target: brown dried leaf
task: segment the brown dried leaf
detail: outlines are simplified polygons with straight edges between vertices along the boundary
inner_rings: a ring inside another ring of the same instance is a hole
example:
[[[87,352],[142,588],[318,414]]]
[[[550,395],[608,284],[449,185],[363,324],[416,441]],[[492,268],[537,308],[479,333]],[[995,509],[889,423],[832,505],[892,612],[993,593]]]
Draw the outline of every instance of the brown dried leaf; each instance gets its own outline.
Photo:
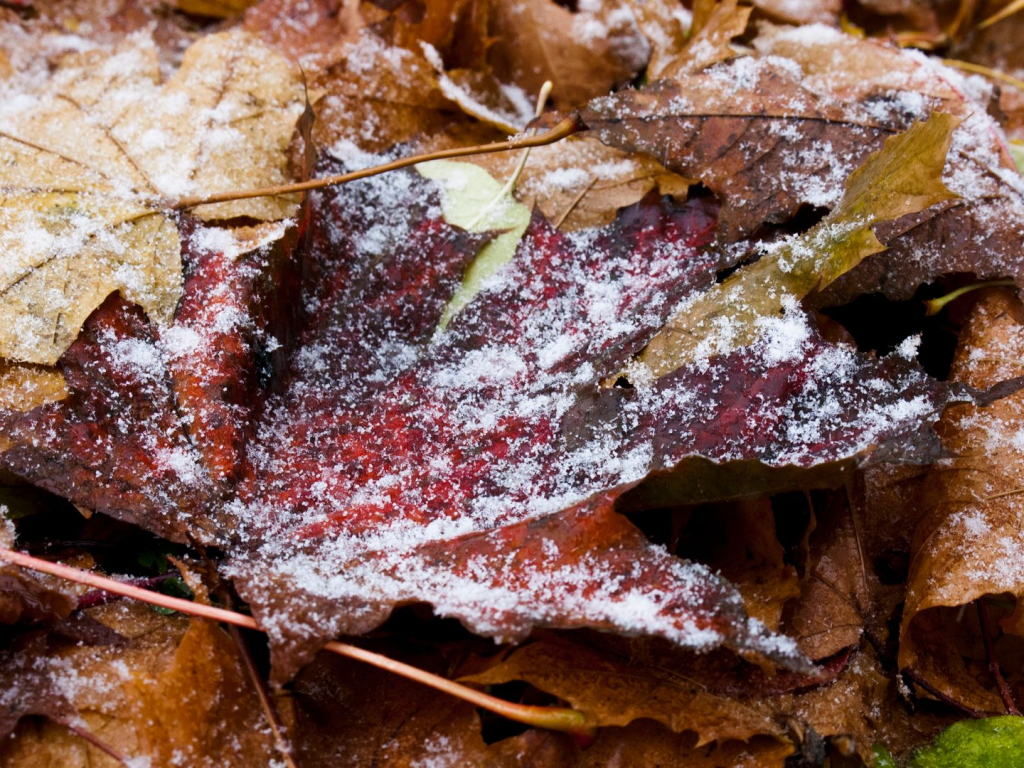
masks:
[[[674,675],[669,667],[654,668],[634,665],[580,645],[536,642],[514,651],[506,660],[488,670],[463,678],[467,682],[493,684],[522,680],[571,703],[574,708],[584,713],[592,726],[624,726],[643,718],[657,721],[677,732],[692,731],[697,734],[696,746],[729,739],[747,740],[756,735],[781,736],[781,732],[770,718],[732,698],[707,691],[700,683],[680,674]]]
[[[648,44],[637,28],[631,14],[622,14],[614,3],[601,3],[596,10],[582,9],[575,14],[552,0],[524,0],[520,2],[498,2],[492,8],[490,35],[496,39],[487,56],[499,80],[516,84],[529,94],[536,94],[547,79],[554,83],[552,97],[557,106],[573,106],[610,90],[634,77],[646,63],[649,51]]]
[[[844,180],[885,137],[936,110],[965,119],[955,135],[944,179],[962,199],[878,228],[878,238],[891,250],[845,275],[824,293],[821,302],[840,303],[867,291],[882,291],[898,299],[911,295],[918,285],[946,272],[971,271],[988,278],[1024,272],[1019,248],[1024,200],[1020,182],[999,127],[986,113],[983,90],[933,60],[821,27],[792,29],[762,25],[752,54],[716,65],[709,70],[593,101],[582,114],[600,139],[616,147],[649,153],[674,171],[699,179],[724,200],[719,235],[727,242],[748,237],[760,224],[788,220],[802,204],[829,209],[838,202]]]
[[[47,686],[81,718],[82,727],[127,756],[148,756],[156,766],[183,760],[190,765],[225,765],[225,761],[264,764],[274,755],[272,743],[265,730],[262,711],[233,642],[220,628],[205,621],[160,616],[139,603],[115,603],[88,612],[129,639],[126,646],[56,645],[47,650],[40,646],[23,651],[39,679],[34,682],[15,678],[10,693],[19,694],[24,685]],[[22,721],[12,738],[4,740],[0,749],[0,766],[84,766],[112,764],[110,757],[59,726]]]
[[[797,601],[786,608],[785,632],[794,638],[808,657],[817,660],[831,656],[859,643],[863,628],[864,607],[867,603],[867,593],[856,533],[850,510],[844,506],[833,505],[825,509],[815,509],[817,524],[810,538],[810,561],[805,583]]]
[[[1020,81],[1024,81],[1024,49],[1020,44],[1024,30],[1024,15],[1017,14],[981,30],[977,30],[950,51],[949,56],[989,68]],[[999,80],[990,81],[999,88],[999,109],[1005,115],[1004,128],[1011,139],[1024,139],[1024,88]]]
[[[774,631],[779,631],[783,609],[787,602],[800,595],[800,584],[795,568],[785,563],[785,552],[776,535],[775,519],[770,500],[766,497],[705,505],[694,510],[681,533],[676,548],[677,555],[691,558],[706,564],[737,586],[748,613]]]
[[[910,665],[942,692],[979,710],[1001,711],[1002,700],[984,685],[984,651],[980,648],[976,611],[969,605],[985,595],[1011,594],[1020,602],[1024,597],[1024,512],[1021,493],[1024,482],[1024,466],[1017,432],[1024,416],[1024,394],[1017,393],[983,408],[966,404],[948,409],[938,429],[954,458],[937,463],[926,483],[921,503],[924,514],[915,534],[899,661],[901,669]],[[993,289],[979,300],[962,334],[951,375],[952,379],[983,387],[1021,374],[1024,355],[1024,306],[1012,292]]]
[[[720,3],[715,3],[706,21],[691,35],[683,49],[660,70],[649,69],[649,78],[673,78],[684,73],[698,72],[714,64],[731,58],[737,54],[731,43],[732,39],[743,34],[753,8],[748,6],[738,7],[737,0],[726,0]]]
[[[295,712],[294,741],[299,765],[411,766],[437,763],[443,765],[482,765],[486,763],[487,747],[481,736],[479,716],[470,704],[362,663],[339,657],[322,654],[299,674],[292,687]],[[415,659],[389,648],[389,655],[444,674],[436,654],[421,654]]]
[[[691,735],[674,733],[659,724],[644,720],[636,722],[624,728],[608,728],[600,731],[594,743],[580,754],[578,761],[570,764],[578,768],[602,768],[606,766],[685,766],[689,768],[781,768],[793,750],[793,746],[771,738],[755,737],[748,741],[731,740],[714,746],[696,747]]]

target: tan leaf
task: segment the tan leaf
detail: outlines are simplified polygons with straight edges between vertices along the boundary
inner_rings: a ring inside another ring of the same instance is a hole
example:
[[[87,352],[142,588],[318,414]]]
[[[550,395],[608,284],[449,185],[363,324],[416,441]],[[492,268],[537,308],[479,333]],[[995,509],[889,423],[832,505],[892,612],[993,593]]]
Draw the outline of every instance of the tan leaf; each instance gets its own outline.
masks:
[[[686,10],[673,0],[631,0],[630,4],[638,26],[651,47],[651,54],[648,64],[649,77],[662,71],[667,63],[680,53],[685,45],[692,20]]]
[[[160,86],[156,48],[141,39],[114,54],[97,53],[67,58],[39,92],[23,93],[0,119],[0,178],[3,213],[0,217],[0,358],[52,365],[76,337],[85,319],[111,292],[119,291],[146,310],[152,321],[167,326],[181,292],[180,244],[176,224],[165,212],[167,201],[179,196],[277,184],[285,182],[286,150],[305,101],[297,69],[244,33],[234,32],[208,36],[187,50],[181,67],[166,85]],[[200,207],[194,212],[203,219],[253,218],[274,221],[295,212],[295,199],[260,198]]]
[[[610,223],[619,209],[635,203],[656,186],[662,194],[670,194],[684,198],[690,182],[682,177],[668,171],[653,159],[616,150],[587,137],[575,137],[555,145],[534,148],[516,187],[515,196],[526,205],[537,206],[548,219],[559,224],[561,229],[571,231]],[[511,176],[519,159],[519,153],[498,153],[468,158],[475,163],[482,166],[495,178],[506,179]]]
[[[755,735],[781,735],[772,720],[764,714],[728,697],[709,692],[701,684],[682,675],[674,675],[669,667],[655,668],[632,665],[583,646],[537,642],[514,651],[506,660],[488,670],[463,678],[468,682],[492,684],[523,680],[546,692],[568,701],[595,726],[623,726],[642,718],[655,720],[678,732],[696,731],[698,746],[717,740],[735,739],[746,740]]]
[[[46,403],[63,399],[68,395],[67,385],[61,373],[54,369],[36,365],[21,364],[0,360],[0,410],[27,411]],[[0,437],[0,451],[4,439]]]
[[[938,427],[946,446],[955,458],[937,463],[925,484],[921,504],[924,515],[915,532],[900,651],[900,668],[912,667],[940,691],[978,710],[1002,711],[1002,700],[984,685],[985,655],[980,643],[977,610],[970,604],[986,595],[1012,594],[1019,604],[1024,595],[1024,469],[1018,433],[1024,414],[1024,394],[1016,393],[985,408],[962,404],[948,409]],[[1024,306],[1011,291],[988,290],[976,305],[963,331],[950,377],[981,388],[1024,373]],[[1003,625],[1010,632],[1018,626],[1012,621]]]
[[[733,57],[737,54],[731,43],[732,39],[741,35],[745,31],[750,14],[754,8],[748,6],[738,7],[737,0],[726,0],[715,4],[708,17],[696,33],[692,33],[684,48],[661,69],[651,72],[651,77],[673,78],[684,72],[697,72],[719,62]]]

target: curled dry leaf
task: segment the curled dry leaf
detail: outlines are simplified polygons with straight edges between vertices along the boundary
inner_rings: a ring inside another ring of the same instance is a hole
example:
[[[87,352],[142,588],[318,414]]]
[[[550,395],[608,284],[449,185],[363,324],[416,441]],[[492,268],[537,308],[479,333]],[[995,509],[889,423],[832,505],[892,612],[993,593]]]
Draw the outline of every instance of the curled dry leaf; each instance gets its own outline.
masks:
[[[943,693],[978,710],[999,712],[1004,705],[984,673],[986,666],[978,632],[999,633],[995,624],[979,629],[973,603],[987,595],[1012,595],[1019,603],[1024,596],[1024,510],[1020,488],[1024,487],[1018,434],[1024,411],[1024,397],[1018,392],[985,408],[958,406],[948,410],[940,425],[940,432],[953,458],[938,462],[925,485],[921,502],[923,515],[914,536],[913,553],[900,648],[900,667],[912,667]],[[955,380],[981,385],[1021,375],[1021,360],[1024,355],[1024,307],[1014,293],[994,289],[979,299],[964,330],[951,375]],[[1007,621],[1003,630],[1012,635],[1019,633],[1021,628]],[[956,620],[963,606],[971,607],[968,615]]]
[[[11,92],[0,119],[4,215],[0,221],[0,237],[5,255],[0,273],[0,357],[51,366],[73,341],[86,318],[114,290],[143,307],[155,324],[168,327],[181,293],[180,240],[176,224],[165,210],[169,199],[179,195],[284,182],[285,152],[304,102],[297,71],[244,34],[226,33],[205,38],[188,50],[180,70],[164,86],[159,84],[159,64],[154,46],[141,39],[112,55],[99,53],[70,58],[40,88]],[[280,219],[295,212],[294,201],[272,198],[200,207],[195,213],[204,219]]]
[[[707,17],[699,27],[692,30],[689,38],[678,54],[671,59],[661,68],[648,67],[648,79],[672,78],[684,73],[698,72],[716,63],[729,59],[736,55],[736,50],[731,46],[731,41],[745,32],[752,7],[739,7],[736,0],[728,0],[714,4]]]

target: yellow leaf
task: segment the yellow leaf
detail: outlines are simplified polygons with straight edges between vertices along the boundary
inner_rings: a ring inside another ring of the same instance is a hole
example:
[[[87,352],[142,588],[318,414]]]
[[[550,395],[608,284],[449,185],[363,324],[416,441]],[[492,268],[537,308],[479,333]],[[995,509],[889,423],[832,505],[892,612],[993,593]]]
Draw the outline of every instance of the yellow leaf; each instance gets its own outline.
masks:
[[[156,324],[169,324],[181,292],[180,244],[176,224],[167,211],[174,197],[285,183],[286,149],[305,103],[299,71],[248,34],[233,32],[207,36],[187,50],[180,70],[162,87],[157,52],[151,42],[140,38],[112,54],[92,53],[66,58],[39,91],[11,95],[0,117],[0,358],[51,366],[74,340],[87,316],[114,290],[142,306]],[[197,208],[195,214],[206,221],[244,217],[274,221],[295,213],[295,200],[282,197],[229,202]]]

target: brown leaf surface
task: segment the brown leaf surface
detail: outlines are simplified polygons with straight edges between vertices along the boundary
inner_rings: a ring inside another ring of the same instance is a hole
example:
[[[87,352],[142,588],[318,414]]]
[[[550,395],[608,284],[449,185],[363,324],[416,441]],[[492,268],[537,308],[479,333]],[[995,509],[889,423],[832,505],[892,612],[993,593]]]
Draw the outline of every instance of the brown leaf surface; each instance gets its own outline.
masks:
[[[427,764],[454,765],[485,765],[488,749],[480,733],[480,719],[472,706],[450,696],[352,660],[322,654],[299,674],[292,686],[295,722],[293,732],[297,759],[300,765],[369,766],[411,766]],[[400,657],[423,668],[444,674],[443,662],[436,654],[422,653],[415,659],[392,648],[388,655]]]
[[[948,408],[938,429],[954,459],[938,462],[927,481],[921,503],[924,515],[915,532],[907,600],[903,618],[900,668],[911,666],[947,695],[979,710],[1001,711],[1001,699],[985,686],[984,650],[979,647],[977,616],[971,603],[986,595],[1010,594],[1019,601],[1024,597],[1024,508],[1020,494],[1024,481],[1024,467],[1018,433],[1024,413],[1024,395],[1017,393],[983,408],[965,405]],[[1024,355],[1024,307],[1012,292],[1001,290],[988,292],[979,300],[963,332],[951,374],[954,379],[983,387],[1021,374]],[[955,610],[966,605],[970,611]]]
[[[242,665],[237,648],[223,630],[204,621],[162,616],[139,604],[116,603],[90,610],[90,614],[128,638],[128,644],[119,647],[58,645],[46,650],[38,647],[30,650],[38,680],[15,679],[6,695],[19,694],[22,686],[45,684],[79,716],[81,726],[128,757],[147,756],[158,766],[184,760],[189,765],[224,765],[225,761],[264,764],[274,754],[256,695]],[[0,743],[0,766],[116,766],[111,758],[56,724],[22,721],[12,738]]]
[[[633,665],[580,645],[536,642],[514,651],[508,658],[488,670],[463,678],[467,682],[493,684],[522,680],[571,703],[574,708],[584,713],[590,724],[597,726],[624,726],[644,718],[657,721],[677,732],[692,731],[697,734],[696,746],[729,739],[747,740],[756,735],[782,736],[781,731],[763,712],[747,707],[740,701],[708,691],[698,682],[674,672],[669,666],[658,668]]]
[[[796,639],[803,652],[815,660],[826,658],[859,643],[863,628],[863,618],[868,600],[863,566],[851,512],[847,507],[834,504],[824,509],[816,509],[816,525],[811,536],[808,569],[799,599],[786,608],[785,632]]]
[[[537,93],[546,79],[554,82],[553,101],[558,106],[574,106],[610,90],[634,77],[646,63],[649,53],[648,43],[637,28],[631,14],[622,14],[614,3],[599,3],[594,11],[581,8],[576,14],[552,0],[524,0],[520,2],[497,2],[492,8],[490,35],[496,39],[489,52],[489,60],[499,80],[514,83],[529,94]]]

